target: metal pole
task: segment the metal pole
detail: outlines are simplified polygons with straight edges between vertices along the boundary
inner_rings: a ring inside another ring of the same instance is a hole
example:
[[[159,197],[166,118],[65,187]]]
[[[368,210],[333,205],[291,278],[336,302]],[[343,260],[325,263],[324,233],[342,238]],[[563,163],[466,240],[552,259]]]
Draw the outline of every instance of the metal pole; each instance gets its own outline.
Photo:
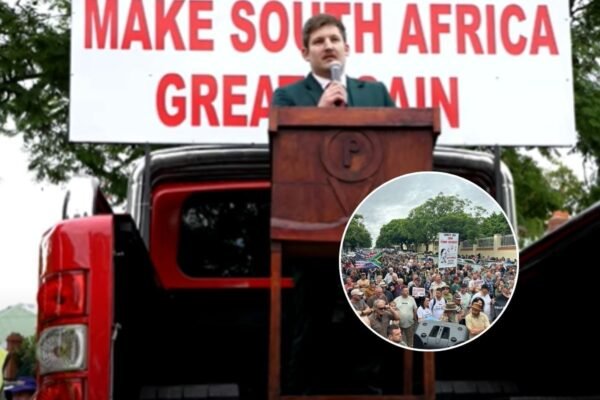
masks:
[[[504,204],[504,200],[502,195],[503,191],[502,177],[501,170],[501,147],[498,145],[494,145],[494,161],[495,183],[495,196],[496,200],[503,209],[506,210],[506,205]]]
[[[150,167],[151,160],[150,151],[150,143],[144,143],[144,159],[143,186],[141,204],[141,235],[147,249],[149,249],[149,228],[151,212],[151,198],[150,200],[151,191],[150,184],[151,186]]]

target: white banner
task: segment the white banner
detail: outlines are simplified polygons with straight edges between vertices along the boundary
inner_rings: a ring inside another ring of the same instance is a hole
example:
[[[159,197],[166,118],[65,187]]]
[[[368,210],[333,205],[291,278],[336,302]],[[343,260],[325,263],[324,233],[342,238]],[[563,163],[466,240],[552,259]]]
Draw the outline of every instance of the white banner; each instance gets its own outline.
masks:
[[[288,0],[270,1],[222,0],[217,1],[179,0],[80,0],[72,2],[72,37],[70,138],[74,141],[105,142],[195,143],[202,142],[266,142],[269,102],[274,89],[305,76],[310,68],[301,56],[303,22],[314,13],[323,12],[339,15],[347,28],[350,53],[346,70],[351,77],[372,77],[385,83],[398,107],[440,107],[442,112],[442,134],[437,143],[451,145],[571,145],[575,143],[572,69],[568,2],[563,0],[535,0],[517,3],[505,0],[489,2],[422,0],[416,2],[367,0],[310,2]]]
[[[439,233],[438,256],[438,267],[440,268],[457,267],[458,248],[459,242],[459,233]]]

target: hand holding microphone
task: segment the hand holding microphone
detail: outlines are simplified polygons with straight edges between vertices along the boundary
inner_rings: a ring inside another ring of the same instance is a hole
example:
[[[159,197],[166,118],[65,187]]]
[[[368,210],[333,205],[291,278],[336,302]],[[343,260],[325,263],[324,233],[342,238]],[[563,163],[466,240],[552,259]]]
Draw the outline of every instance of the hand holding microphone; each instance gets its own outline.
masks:
[[[340,107],[347,104],[347,92],[341,81],[342,79],[342,67],[341,63],[337,62],[331,64],[330,70],[331,74],[331,83],[326,88],[318,104],[319,107]]]

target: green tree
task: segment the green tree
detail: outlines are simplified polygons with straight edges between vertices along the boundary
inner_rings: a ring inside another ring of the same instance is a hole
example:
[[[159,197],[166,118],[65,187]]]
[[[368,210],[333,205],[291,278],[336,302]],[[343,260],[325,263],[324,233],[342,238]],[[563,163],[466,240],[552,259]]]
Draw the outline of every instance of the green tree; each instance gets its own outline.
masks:
[[[461,240],[477,238],[478,230],[479,220],[482,209],[478,207],[473,207],[471,201],[455,196],[446,196],[441,193],[435,197],[428,200],[421,205],[415,208],[409,213],[407,230],[414,241],[419,244],[425,244],[428,252],[429,245],[436,241],[439,233],[444,232],[459,233]]]
[[[406,219],[395,219],[382,226],[378,237],[376,241],[376,248],[390,248],[396,246],[408,246],[413,242],[410,234],[407,229],[407,225],[408,223]]]
[[[100,179],[107,194],[115,195],[117,202],[123,199],[126,193],[128,167],[134,159],[143,155],[143,148],[135,145],[109,145],[69,143],[68,138],[70,59],[70,0],[21,0],[11,4],[0,2],[0,105],[0,134],[11,136],[22,134],[25,147],[29,154],[29,169],[35,171],[37,178],[55,183],[62,182],[77,174],[90,174]]]
[[[583,187],[583,183],[577,179],[571,170],[563,164],[559,162],[556,162],[557,168],[548,173],[548,178],[550,186],[556,191],[559,197],[559,200],[562,205],[562,209],[566,210],[573,214],[588,206],[584,204],[585,196],[585,191]]]
[[[511,230],[507,220],[503,214],[498,212],[499,213],[494,213],[487,217],[482,220],[480,230],[480,237],[489,237],[498,234],[507,235],[511,233]]]
[[[600,1],[586,0],[580,1],[570,0],[573,68],[574,77],[575,109],[577,129],[579,134],[577,147],[585,157],[592,158],[598,164],[600,160],[600,68],[598,61],[600,54]]]
[[[516,197],[517,220],[519,225],[518,237],[522,238],[536,238],[541,236],[545,229],[545,222],[550,216],[552,211],[557,210],[562,208],[561,197],[550,185],[543,170],[538,166],[532,158],[519,153],[514,149],[506,149],[503,154],[502,158],[511,170],[514,178]]]
[[[37,371],[36,346],[36,341],[34,335],[24,338],[21,346],[17,352],[18,364],[18,371],[17,376],[35,376]]]
[[[366,228],[364,224],[364,219],[362,215],[356,214],[352,219],[346,232],[344,239],[344,247],[352,249],[363,248],[370,248],[372,243],[372,239],[370,234]]]

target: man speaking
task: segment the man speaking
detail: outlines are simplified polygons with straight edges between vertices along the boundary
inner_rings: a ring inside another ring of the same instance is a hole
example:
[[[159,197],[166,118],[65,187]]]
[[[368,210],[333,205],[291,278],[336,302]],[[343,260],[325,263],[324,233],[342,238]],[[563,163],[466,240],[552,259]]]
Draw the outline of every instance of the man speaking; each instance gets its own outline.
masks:
[[[372,349],[381,344],[372,341],[385,343],[364,327],[344,298],[339,278],[339,259],[324,256],[307,259],[287,258],[294,278],[294,289],[293,293],[295,314],[286,316],[293,320],[293,331],[289,350],[284,347],[283,353],[289,357],[286,382],[289,393],[379,393],[377,382],[380,376],[380,360],[374,360],[370,352],[383,353]],[[302,56],[310,63],[311,71],[306,78],[295,83],[278,89],[274,92],[272,105],[286,107],[391,107],[395,106],[385,86],[378,82],[365,82],[347,77],[344,69],[349,50],[345,28],[341,21],[330,15],[320,14],[310,18],[304,25]],[[357,343],[369,343],[365,352],[348,351]]]
[[[302,55],[306,61],[310,63],[311,71],[306,78],[290,85],[278,89],[273,93],[273,106],[304,106],[333,107],[346,105],[353,107],[394,107],[395,105],[384,85],[379,82],[367,82],[347,77],[344,72],[345,62],[349,52],[349,46],[346,41],[346,30],[341,21],[328,14],[320,14],[310,18],[303,27],[303,42]]]

